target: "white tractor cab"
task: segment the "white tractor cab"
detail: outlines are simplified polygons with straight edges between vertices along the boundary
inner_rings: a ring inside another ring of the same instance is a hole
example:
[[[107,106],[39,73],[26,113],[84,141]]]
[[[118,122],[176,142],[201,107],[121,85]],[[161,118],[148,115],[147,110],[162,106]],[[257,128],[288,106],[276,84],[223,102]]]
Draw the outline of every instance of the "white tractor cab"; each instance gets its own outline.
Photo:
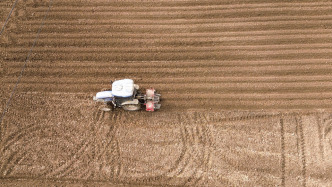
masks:
[[[123,79],[121,80],[117,80],[112,83],[112,90],[99,92],[92,98],[97,102],[102,102],[107,106],[102,108],[103,111],[110,111],[113,104],[113,108],[120,107],[125,110],[132,111],[140,110],[143,104],[145,105],[146,111],[154,111],[160,108],[161,104],[159,104],[161,94],[156,93],[155,89],[151,88],[146,90],[146,94],[141,93],[138,85],[136,85],[132,79]]]

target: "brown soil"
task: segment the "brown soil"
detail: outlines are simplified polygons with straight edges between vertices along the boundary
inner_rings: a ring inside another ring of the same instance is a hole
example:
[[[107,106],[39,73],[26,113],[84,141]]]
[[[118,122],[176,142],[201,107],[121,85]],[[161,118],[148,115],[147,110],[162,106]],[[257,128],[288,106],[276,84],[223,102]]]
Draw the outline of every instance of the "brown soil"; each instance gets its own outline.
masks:
[[[18,2],[0,40],[0,97],[1,115],[5,110],[12,91],[28,56],[29,60],[0,126],[0,186],[60,186],[64,185],[93,186],[143,185],[150,186],[328,186],[332,183],[332,73],[332,3],[328,1],[275,1],[271,3],[265,0],[217,1],[140,1],[136,0],[106,1],[79,1],[59,0],[53,2],[34,47],[32,47],[49,5],[49,1],[26,0]],[[109,86],[109,80],[131,78],[143,88],[154,87],[162,94],[162,109],[156,113],[122,111],[102,112],[92,100],[92,96],[101,89]],[[0,1],[0,23],[2,27],[14,1]]]

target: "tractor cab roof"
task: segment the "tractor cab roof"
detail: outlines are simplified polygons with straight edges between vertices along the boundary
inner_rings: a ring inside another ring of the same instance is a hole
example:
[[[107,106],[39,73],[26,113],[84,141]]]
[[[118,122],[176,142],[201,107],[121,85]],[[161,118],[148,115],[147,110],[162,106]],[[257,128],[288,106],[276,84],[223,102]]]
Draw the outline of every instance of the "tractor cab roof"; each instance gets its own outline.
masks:
[[[117,97],[131,97],[133,95],[134,91],[134,81],[131,79],[121,79],[123,80],[118,80],[113,82],[112,85],[112,95],[116,96]]]

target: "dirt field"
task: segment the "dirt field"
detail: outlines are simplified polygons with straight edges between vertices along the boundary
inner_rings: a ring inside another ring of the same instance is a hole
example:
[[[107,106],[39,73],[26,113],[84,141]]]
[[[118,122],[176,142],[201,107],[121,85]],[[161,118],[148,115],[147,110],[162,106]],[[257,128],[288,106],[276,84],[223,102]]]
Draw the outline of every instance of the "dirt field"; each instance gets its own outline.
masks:
[[[0,111],[2,116],[0,126],[0,186],[60,186],[64,185],[83,186],[261,186],[332,186],[332,1],[278,1],[256,0],[223,1],[211,0],[193,1],[187,0],[159,1],[120,0],[116,1],[88,0],[27,0],[18,1],[0,37]],[[108,81],[130,77],[143,88],[154,87],[162,94],[162,109],[156,113],[122,111],[102,112],[92,100],[92,96],[103,88],[110,86]],[[4,25],[15,1],[5,0],[0,2],[0,27]]]

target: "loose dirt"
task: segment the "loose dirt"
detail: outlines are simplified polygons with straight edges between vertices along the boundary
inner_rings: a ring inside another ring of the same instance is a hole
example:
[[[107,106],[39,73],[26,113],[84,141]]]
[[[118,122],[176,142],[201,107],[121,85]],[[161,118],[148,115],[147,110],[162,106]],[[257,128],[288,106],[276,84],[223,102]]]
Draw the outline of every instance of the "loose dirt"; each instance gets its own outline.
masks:
[[[51,185],[104,186],[135,185],[154,186],[328,186],[332,183],[332,91],[332,52],[332,3],[328,1],[242,1],[133,1],[71,1],[67,0],[47,1],[26,0],[18,2],[0,39],[0,103],[3,119],[0,128],[0,186],[47,186]],[[110,86],[108,81],[130,77],[143,88],[154,87],[162,94],[162,109],[154,113],[121,111],[105,112],[98,110],[99,105],[92,101],[92,96],[103,88]],[[2,27],[14,1],[9,0],[0,2],[0,23]],[[26,61],[27,62],[21,80],[20,75]],[[19,78],[19,85],[14,89]]]

